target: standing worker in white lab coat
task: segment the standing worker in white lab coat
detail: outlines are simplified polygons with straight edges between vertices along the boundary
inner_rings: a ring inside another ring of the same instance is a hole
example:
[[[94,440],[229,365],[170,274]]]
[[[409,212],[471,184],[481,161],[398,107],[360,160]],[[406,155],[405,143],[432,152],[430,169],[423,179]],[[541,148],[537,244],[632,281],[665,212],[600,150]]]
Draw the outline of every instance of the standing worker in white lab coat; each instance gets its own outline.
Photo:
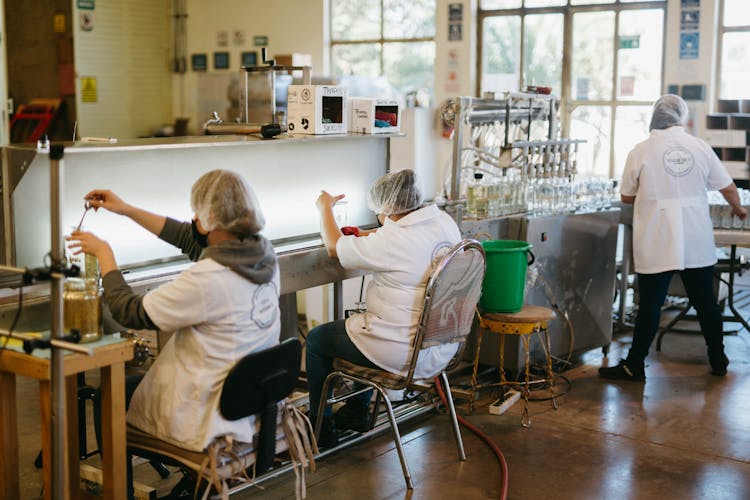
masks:
[[[128,407],[127,419],[128,423],[160,439],[186,449],[201,451],[217,436],[230,434],[236,441],[251,442],[255,431],[254,416],[232,422],[220,417],[218,406],[223,381],[231,368],[246,355],[278,344],[280,331],[278,262],[271,243],[260,234],[265,221],[253,190],[240,175],[226,170],[213,170],[200,177],[192,187],[191,206],[195,214],[193,222],[181,222],[128,205],[110,190],[93,190],[86,197],[95,209],[103,208],[128,217],[163,240],[178,247],[196,263],[181,272],[177,278],[141,296],[133,292],[118,269],[113,252],[108,244],[91,233],[76,232],[69,237],[71,249],[97,256],[100,265],[105,300],[117,322],[131,328],[174,332],[152,366],[137,386]]]
[[[732,208],[732,214],[744,220],[748,212],[741,206],[737,188],[715,153],[705,142],[686,133],[684,129],[688,111],[686,103],[677,95],[664,95],[655,103],[650,126],[650,138],[636,145],[627,158],[621,185],[622,203],[634,204],[633,227],[633,254],[639,289],[639,300],[632,345],[626,358],[613,367],[599,368],[600,376],[607,379],[645,381],[644,363],[659,326],[661,310],[674,272],[679,272],[692,306],[696,309],[702,333],[705,339],[712,375],[726,376],[729,361],[724,352],[722,317],[714,292],[714,266],[717,260],[706,190],[719,190]]]
[[[306,367],[310,398],[310,416],[314,423],[323,384],[332,367],[333,358],[339,357],[363,366],[377,368],[402,375],[406,374],[411,344],[415,336],[426,285],[433,267],[446,252],[462,239],[454,220],[434,204],[423,206],[414,170],[404,170],[385,175],[374,182],[368,194],[368,205],[376,214],[381,227],[373,231],[360,231],[358,235],[343,235],[335,221],[332,208],[344,195],[333,196],[323,190],[316,203],[321,215],[321,231],[323,242],[330,256],[337,257],[344,268],[366,270],[374,273],[366,294],[366,312],[355,313],[347,319],[320,325],[309,332],[306,343]],[[422,349],[415,371],[415,379],[435,376],[456,353],[456,345],[444,345]],[[349,399],[346,406],[337,412],[336,424],[360,431],[366,430],[367,412],[371,390],[358,397]],[[324,417],[319,443],[323,447],[334,446],[337,441],[330,405]]]

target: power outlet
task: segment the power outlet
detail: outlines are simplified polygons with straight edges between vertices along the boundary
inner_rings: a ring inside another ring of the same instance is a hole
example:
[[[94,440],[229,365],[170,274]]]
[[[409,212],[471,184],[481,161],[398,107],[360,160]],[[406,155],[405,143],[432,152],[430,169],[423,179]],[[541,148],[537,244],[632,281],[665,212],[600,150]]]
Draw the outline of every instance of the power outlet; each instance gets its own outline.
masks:
[[[521,393],[508,387],[503,393],[502,397],[489,405],[489,414],[500,415],[507,411],[511,407],[520,399]]]

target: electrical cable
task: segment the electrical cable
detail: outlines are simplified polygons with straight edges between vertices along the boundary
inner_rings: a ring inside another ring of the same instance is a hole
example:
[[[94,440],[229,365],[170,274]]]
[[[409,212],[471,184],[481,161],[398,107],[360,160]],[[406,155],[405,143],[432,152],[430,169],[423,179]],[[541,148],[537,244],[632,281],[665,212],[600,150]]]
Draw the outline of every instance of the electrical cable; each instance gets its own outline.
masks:
[[[507,499],[508,485],[508,481],[509,475],[507,462],[499,446],[493,441],[491,437],[469,422],[457,414],[458,421],[488,445],[495,455],[499,463],[501,470],[501,490],[500,499],[503,500]],[[434,379],[435,386],[441,400],[446,407],[448,407],[448,402],[441,386],[439,378],[436,376]]]

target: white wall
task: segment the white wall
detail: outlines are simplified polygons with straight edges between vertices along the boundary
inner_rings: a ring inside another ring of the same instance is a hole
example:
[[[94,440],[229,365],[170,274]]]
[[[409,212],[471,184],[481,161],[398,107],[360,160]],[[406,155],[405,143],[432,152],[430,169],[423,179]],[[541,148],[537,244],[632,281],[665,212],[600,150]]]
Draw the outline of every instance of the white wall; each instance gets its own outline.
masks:
[[[96,136],[130,138],[153,134],[160,125],[172,122],[170,63],[169,59],[171,43],[170,32],[169,0],[96,0],[94,10],[82,11],[74,7],[73,26],[77,92],[76,100],[79,136]],[[97,83],[97,102],[82,102],[81,77],[94,77]],[[93,30],[87,31],[82,29],[80,17],[81,13],[93,15]]]
[[[680,39],[680,18],[681,0],[668,0],[666,34],[664,92],[668,85],[702,84],[706,86],[706,98],[704,102],[692,101],[688,102],[692,114],[691,130],[697,137],[702,137],[705,130],[705,115],[714,110],[718,91],[715,87],[715,78],[719,56],[716,52],[718,37],[718,14],[719,0],[704,0],[700,1],[699,42],[699,59],[680,59],[679,45]]]
[[[275,54],[306,53],[312,55],[313,75],[325,75],[327,71],[325,20],[327,13],[324,0],[286,0],[271,2],[264,0],[188,0],[186,4],[187,12],[187,47],[188,69],[186,74],[173,76],[176,116],[190,117],[189,130],[199,133],[201,124],[209,117],[202,114],[199,103],[200,93],[210,86],[222,93],[218,98],[216,109],[223,117],[228,98],[225,93],[231,76],[239,73],[241,62],[241,53],[247,51],[257,51],[260,63],[261,48],[254,45],[254,36],[267,36],[269,57]],[[200,75],[192,71],[189,58],[196,53],[205,53],[208,57],[208,72]],[[217,51],[228,51],[230,55],[230,70],[213,70],[212,54]],[[219,45],[219,32],[227,32],[229,43],[225,46]],[[244,42],[236,43],[234,35],[238,30],[244,34]]]

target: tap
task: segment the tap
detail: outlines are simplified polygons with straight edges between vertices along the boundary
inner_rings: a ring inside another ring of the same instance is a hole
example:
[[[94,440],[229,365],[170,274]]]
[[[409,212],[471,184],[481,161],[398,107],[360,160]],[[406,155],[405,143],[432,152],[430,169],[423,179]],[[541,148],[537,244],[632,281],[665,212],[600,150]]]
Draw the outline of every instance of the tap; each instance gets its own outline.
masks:
[[[208,125],[213,124],[220,124],[224,121],[220,118],[219,113],[215,111],[211,113],[211,117],[203,124],[203,128],[206,129]]]

